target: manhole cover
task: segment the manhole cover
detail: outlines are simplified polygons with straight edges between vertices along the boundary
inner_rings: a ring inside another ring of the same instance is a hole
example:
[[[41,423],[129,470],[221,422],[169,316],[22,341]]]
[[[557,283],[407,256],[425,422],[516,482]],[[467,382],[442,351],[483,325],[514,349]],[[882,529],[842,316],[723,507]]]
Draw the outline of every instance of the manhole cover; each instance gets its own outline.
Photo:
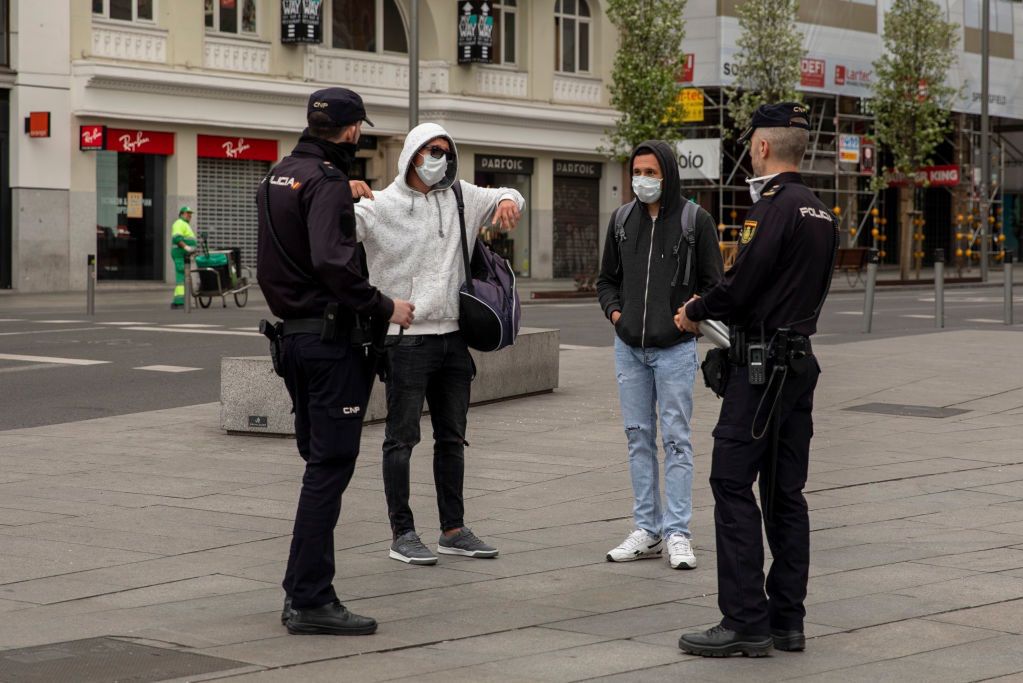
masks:
[[[78,683],[113,683],[120,682],[145,683],[247,667],[246,663],[174,650],[143,645],[107,637],[103,637],[10,650],[0,651],[0,680],[4,683],[25,683],[63,681],[74,681]]]
[[[932,418],[938,419],[951,417],[969,412],[968,410],[927,406],[881,403],[870,403],[847,408],[844,410],[887,415]]]

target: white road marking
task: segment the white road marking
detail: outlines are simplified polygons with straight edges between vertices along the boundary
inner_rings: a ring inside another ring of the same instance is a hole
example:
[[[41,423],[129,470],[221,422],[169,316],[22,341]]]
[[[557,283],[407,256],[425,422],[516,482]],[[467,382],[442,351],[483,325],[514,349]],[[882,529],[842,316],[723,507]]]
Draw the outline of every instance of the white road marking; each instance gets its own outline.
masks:
[[[588,350],[595,349],[600,347],[580,345],[565,344],[561,344],[559,347],[560,350],[570,351],[577,350]]]
[[[37,320],[32,322],[43,324],[76,324],[87,323],[90,321],[82,320]]]
[[[863,311],[841,311],[834,313],[837,315],[852,315],[861,316],[863,315]]]
[[[34,330],[11,332],[6,332],[0,333],[0,336],[12,336],[25,335],[42,334],[63,333],[85,331],[91,331],[102,330],[105,328],[95,327],[88,327],[86,328],[66,328],[60,329]]]
[[[165,327],[174,328],[192,329],[213,328],[219,328],[223,325],[191,323],[193,324],[171,324],[165,325]],[[140,324],[146,324],[145,322]]]
[[[56,364],[29,364],[27,365],[23,365],[0,368],[0,373],[7,373],[47,369],[55,369],[61,367]]]
[[[906,314],[899,316],[904,318],[921,319],[927,319],[929,320],[934,319],[934,315],[930,314]]]
[[[25,320],[23,319],[8,319],[4,318],[6,319],[0,319],[0,323],[9,322],[21,322]]]
[[[145,325],[150,324],[146,322],[130,321],[128,322],[103,322],[97,323],[98,325],[115,326],[134,326]]]
[[[976,323],[991,324],[1003,324],[1005,320],[997,319],[978,318],[976,319],[967,319],[966,322]]]
[[[264,337],[258,332],[248,332],[224,330],[192,329],[186,329],[163,327],[140,326],[122,327],[121,329],[136,331],[159,332],[180,333],[203,334],[246,336]]]
[[[172,373],[181,373],[201,370],[202,368],[178,366],[162,365],[152,365],[133,368],[137,370]]]
[[[25,362],[54,364],[63,365],[75,365],[82,366],[106,364],[110,361],[103,361],[54,357],[35,356],[31,355],[5,354],[0,353],[0,360],[21,361]]]

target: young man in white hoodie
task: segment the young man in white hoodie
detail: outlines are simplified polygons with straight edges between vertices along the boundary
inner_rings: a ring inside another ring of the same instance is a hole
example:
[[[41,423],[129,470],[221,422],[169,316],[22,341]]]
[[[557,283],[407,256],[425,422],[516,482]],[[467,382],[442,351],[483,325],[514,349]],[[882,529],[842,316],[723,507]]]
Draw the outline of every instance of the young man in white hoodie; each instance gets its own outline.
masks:
[[[519,192],[509,188],[485,189],[457,179],[457,151],[453,140],[441,126],[427,122],[410,131],[399,159],[398,174],[390,186],[374,194],[364,185],[353,183],[353,194],[373,201],[360,201],[355,206],[358,239],[364,243],[372,283],[392,295],[415,303],[415,323],[400,336],[398,326],[391,325],[389,354],[391,369],[386,388],[388,410],[383,447],[383,477],[393,538],[389,557],[411,564],[436,564],[437,556],[418,538],[410,505],[410,453],[420,440],[420,420],[424,398],[429,406],[434,436],[434,473],[441,529],[438,552],[473,557],[496,557],[499,551],[483,542],[464,524],[463,480],[465,435],[471,382],[476,370],[458,326],[458,293],[464,279],[459,216],[452,185],[458,181],[463,195],[466,237],[471,254],[480,227],[489,221],[508,231],[516,225],[525,201]]]

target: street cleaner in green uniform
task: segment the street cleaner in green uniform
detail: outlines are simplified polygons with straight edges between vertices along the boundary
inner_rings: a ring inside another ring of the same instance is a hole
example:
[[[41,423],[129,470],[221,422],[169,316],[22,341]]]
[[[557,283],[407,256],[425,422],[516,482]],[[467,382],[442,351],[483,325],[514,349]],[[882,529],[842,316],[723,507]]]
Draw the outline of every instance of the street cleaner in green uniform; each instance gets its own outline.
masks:
[[[182,206],[179,211],[179,216],[172,226],[171,231],[171,242],[172,246],[171,255],[175,264],[176,284],[171,308],[175,309],[184,307],[185,285],[185,254],[194,252],[197,245],[197,238],[190,225],[194,210],[187,206]]]

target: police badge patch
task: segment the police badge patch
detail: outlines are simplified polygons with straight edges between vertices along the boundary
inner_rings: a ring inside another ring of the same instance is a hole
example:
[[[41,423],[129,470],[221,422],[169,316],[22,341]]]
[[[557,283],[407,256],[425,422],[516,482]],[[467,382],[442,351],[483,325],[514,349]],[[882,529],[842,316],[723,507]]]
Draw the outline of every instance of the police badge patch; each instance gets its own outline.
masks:
[[[749,243],[754,238],[758,223],[756,220],[745,220],[740,237],[740,242],[744,245]]]

